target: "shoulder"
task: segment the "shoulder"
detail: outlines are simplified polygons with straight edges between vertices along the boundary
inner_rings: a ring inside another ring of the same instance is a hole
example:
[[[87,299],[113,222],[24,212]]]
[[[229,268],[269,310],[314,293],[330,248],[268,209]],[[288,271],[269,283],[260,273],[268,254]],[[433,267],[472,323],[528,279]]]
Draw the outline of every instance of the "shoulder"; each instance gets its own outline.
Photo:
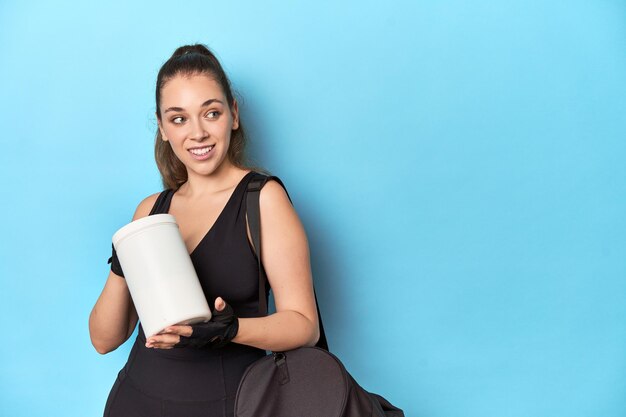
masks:
[[[286,190],[280,182],[271,179],[266,182],[260,192],[259,199],[259,210],[261,214],[261,222],[263,229],[268,231],[264,234],[268,234],[270,230],[280,236],[285,236],[299,228],[300,220],[295,208],[292,203]]]
[[[282,206],[291,206],[291,203],[287,193],[283,185],[271,177],[261,189],[259,197],[259,205],[263,208],[274,208]]]
[[[158,197],[162,191],[150,195],[146,197],[139,203],[137,207],[134,215],[133,220],[148,216]]]

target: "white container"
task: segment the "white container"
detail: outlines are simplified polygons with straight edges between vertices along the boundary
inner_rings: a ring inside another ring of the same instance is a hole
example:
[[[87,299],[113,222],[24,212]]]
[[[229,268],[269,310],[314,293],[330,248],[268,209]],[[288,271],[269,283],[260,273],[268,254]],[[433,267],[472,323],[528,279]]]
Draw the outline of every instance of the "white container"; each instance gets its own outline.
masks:
[[[211,312],[198,279],[196,272],[173,215],[167,214],[155,214],[138,219],[122,227],[113,235],[112,240],[132,298],[146,336],[149,337],[174,324],[190,324],[210,320]]]

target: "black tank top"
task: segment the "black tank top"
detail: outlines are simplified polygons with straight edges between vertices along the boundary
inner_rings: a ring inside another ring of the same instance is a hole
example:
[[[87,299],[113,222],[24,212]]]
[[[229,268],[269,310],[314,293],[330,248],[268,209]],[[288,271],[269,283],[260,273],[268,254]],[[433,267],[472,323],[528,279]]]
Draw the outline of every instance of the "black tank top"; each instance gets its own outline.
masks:
[[[140,322],[138,334],[125,367],[119,372],[138,390],[150,397],[186,401],[207,401],[226,400],[229,404],[233,401],[239,380],[248,365],[266,354],[265,350],[233,343],[219,349],[176,348],[170,349],[145,348],[146,337]],[[258,265],[256,256],[247,236],[246,223],[246,191],[248,182],[259,173],[250,170],[240,181],[213,225],[190,255],[208,303],[213,308],[216,296],[220,296],[232,306],[238,317],[258,317]],[[174,189],[166,189],[159,196],[150,214],[168,213]]]
[[[213,308],[215,299],[220,296],[233,307],[236,314],[240,317],[258,317],[258,263],[255,252],[247,237],[246,224],[246,191],[248,183],[257,173],[251,170],[240,181],[232,193],[223,210],[218,216],[212,227],[204,236],[196,247],[190,254],[191,259],[210,307]],[[159,196],[149,215],[156,214],[168,213],[174,191],[166,188]]]

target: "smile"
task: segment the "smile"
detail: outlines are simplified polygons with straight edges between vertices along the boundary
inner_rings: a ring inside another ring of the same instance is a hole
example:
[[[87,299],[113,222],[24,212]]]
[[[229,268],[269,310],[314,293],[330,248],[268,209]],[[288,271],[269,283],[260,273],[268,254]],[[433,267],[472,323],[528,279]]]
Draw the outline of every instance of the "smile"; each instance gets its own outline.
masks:
[[[200,156],[204,155],[211,151],[214,147],[216,145],[211,145],[203,148],[199,148],[189,149],[190,152],[195,155]]]

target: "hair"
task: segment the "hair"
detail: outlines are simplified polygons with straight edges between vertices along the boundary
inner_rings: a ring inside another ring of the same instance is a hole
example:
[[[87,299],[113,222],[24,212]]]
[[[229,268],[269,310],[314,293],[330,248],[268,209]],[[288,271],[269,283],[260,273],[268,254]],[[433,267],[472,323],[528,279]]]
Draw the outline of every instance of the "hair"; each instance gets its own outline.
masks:
[[[160,102],[162,89],[167,82],[179,75],[190,76],[202,74],[208,76],[217,82],[223,90],[229,107],[232,111],[234,103],[234,97],[230,82],[220,63],[214,54],[204,44],[183,45],[176,49],[170,58],[163,64],[158,73],[156,84],[156,114],[159,121],[161,121],[161,115]],[[155,160],[161,175],[162,183],[165,188],[177,189],[187,181],[187,169],[174,153],[169,142],[163,141],[160,129],[157,128],[155,143]],[[249,169],[245,151],[247,139],[240,116],[237,130],[232,130],[230,143],[227,156],[232,164],[240,168]]]

